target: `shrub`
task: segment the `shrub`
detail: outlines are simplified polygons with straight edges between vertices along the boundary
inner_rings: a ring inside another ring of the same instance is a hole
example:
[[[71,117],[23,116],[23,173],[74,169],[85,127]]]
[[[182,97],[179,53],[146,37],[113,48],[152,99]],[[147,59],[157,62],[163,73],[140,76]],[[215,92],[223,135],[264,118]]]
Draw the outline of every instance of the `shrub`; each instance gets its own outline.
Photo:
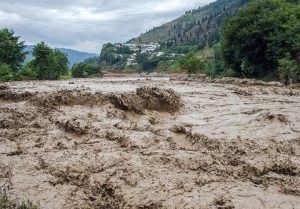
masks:
[[[205,62],[193,54],[188,54],[179,61],[180,65],[180,67],[184,70],[189,74],[191,74],[196,73],[201,71],[204,72],[205,70]]]
[[[289,57],[285,57],[278,60],[278,64],[279,64],[278,70],[280,75],[280,77],[286,85],[290,84],[299,80],[299,75],[297,71],[296,63],[288,56]]]
[[[101,66],[93,64],[85,63],[78,63],[80,64],[75,64],[72,68],[72,73],[73,77],[78,78],[96,77],[102,76],[102,71]]]
[[[0,81],[9,81],[14,79],[14,74],[10,66],[6,64],[2,64],[1,66],[0,64]]]
[[[38,209],[38,207],[34,205],[30,202],[28,201],[24,201],[20,203],[17,203],[19,202],[9,200],[6,193],[1,191],[0,194],[0,209]]]

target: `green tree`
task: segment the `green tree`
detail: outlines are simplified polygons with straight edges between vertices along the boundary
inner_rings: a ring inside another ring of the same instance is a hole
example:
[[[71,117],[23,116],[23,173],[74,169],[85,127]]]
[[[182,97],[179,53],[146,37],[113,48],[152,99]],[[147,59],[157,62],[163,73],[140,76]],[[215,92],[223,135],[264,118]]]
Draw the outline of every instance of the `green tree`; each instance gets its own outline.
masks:
[[[52,49],[43,42],[41,42],[34,47],[33,52],[34,60],[32,60],[31,65],[32,69],[36,72],[37,76],[38,79],[45,80],[53,80],[58,79],[63,75],[67,74],[68,70],[68,60],[67,55],[63,53],[58,50],[54,50]]]
[[[261,77],[268,74],[276,74],[278,66],[278,60],[284,57],[286,53],[290,54],[293,61],[299,55],[300,47],[300,8],[299,4],[295,5],[283,0],[257,0],[249,4],[249,6],[239,11],[237,15],[233,17],[226,22],[223,28],[222,53],[227,66],[235,71],[239,75],[243,75],[247,77]]]
[[[83,63],[75,64],[72,68],[72,73],[73,77],[78,78],[96,77],[102,76],[102,70],[100,65],[91,64],[82,62]]]
[[[205,62],[196,56],[197,55],[192,54],[188,54],[179,61],[180,65],[180,67],[184,70],[189,74],[193,74],[198,72],[206,70],[205,69]]]
[[[22,65],[26,57],[26,52],[24,52],[25,47],[24,42],[19,40],[21,38],[19,37],[14,35],[14,31],[6,28],[0,30],[0,65],[1,65],[5,64],[10,66],[10,67],[13,71],[17,71]]]

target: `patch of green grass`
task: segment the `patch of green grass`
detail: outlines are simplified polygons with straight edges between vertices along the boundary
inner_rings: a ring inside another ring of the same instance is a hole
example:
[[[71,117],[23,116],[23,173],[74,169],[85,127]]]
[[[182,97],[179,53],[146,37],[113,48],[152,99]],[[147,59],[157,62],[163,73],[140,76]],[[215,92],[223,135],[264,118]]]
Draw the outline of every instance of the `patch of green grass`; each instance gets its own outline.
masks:
[[[0,195],[0,209],[38,209],[38,207],[33,205],[31,202],[27,201],[22,201],[20,204],[19,202],[10,200],[7,195],[6,192],[1,192]]]

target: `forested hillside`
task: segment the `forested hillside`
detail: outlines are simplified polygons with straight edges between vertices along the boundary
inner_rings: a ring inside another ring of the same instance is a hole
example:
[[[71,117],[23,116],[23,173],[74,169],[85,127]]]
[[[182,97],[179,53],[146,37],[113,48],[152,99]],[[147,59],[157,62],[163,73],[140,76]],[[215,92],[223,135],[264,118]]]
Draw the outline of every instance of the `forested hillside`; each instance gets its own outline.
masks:
[[[158,27],[154,28],[138,37],[133,39],[128,42],[133,43],[148,43],[150,42],[167,43],[170,45],[198,45],[200,49],[207,45],[211,46],[220,40],[220,32],[222,24],[226,18],[233,15],[237,13],[238,10],[246,5],[250,0],[219,0],[206,6],[193,10],[187,11],[186,14],[170,22]]]

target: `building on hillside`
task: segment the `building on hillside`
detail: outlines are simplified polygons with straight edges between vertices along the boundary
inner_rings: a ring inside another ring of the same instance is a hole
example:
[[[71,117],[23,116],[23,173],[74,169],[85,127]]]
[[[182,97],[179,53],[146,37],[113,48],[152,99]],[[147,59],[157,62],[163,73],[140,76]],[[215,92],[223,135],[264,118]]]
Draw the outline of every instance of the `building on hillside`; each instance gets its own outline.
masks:
[[[151,43],[147,44],[141,44],[141,53],[153,52],[154,51],[160,47],[161,46],[157,43]]]
[[[128,59],[127,60],[127,64],[126,62],[127,66],[132,65],[136,65],[137,64],[136,57],[136,53],[133,53],[135,54],[130,55]]]
[[[131,51],[136,52],[140,51],[140,48],[138,44],[122,44],[125,46],[129,47]]]

